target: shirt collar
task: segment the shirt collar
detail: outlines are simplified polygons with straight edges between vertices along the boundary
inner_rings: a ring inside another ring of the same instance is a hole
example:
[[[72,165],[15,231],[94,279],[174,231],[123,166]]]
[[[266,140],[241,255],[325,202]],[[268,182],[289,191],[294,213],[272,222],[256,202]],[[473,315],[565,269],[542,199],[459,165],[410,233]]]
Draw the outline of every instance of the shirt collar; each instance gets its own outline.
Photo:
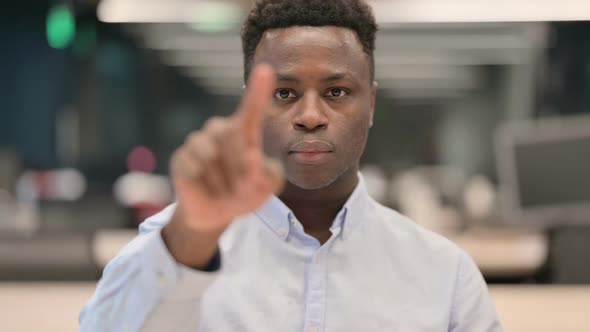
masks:
[[[292,212],[279,198],[274,195],[272,195],[255,213],[258,217],[264,221],[276,235],[285,240],[287,239],[290,231],[290,223]]]
[[[334,233],[340,232],[343,239],[345,234],[349,234],[355,227],[365,219],[367,219],[371,210],[371,199],[366,189],[364,180],[361,174],[358,173],[359,181],[355,189],[337,215],[330,229]],[[261,218],[274,233],[283,240],[287,240],[293,224],[296,221],[293,213],[279,198],[273,195],[254,213]]]

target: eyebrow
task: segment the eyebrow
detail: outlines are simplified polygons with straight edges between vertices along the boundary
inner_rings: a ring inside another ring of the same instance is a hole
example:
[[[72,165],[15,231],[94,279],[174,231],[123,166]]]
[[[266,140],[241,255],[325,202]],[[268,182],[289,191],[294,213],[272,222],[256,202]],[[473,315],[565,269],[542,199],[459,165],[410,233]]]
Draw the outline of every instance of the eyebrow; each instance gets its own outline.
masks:
[[[350,75],[349,75],[346,73],[333,73],[335,74],[331,74],[321,80],[325,82],[329,82],[336,81],[346,79],[350,79]]]
[[[324,82],[331,82],[340,80],[345,79],[351,79],[351,76],[347,73],[333,73],[321,79]],[[298,83],[300,80],[294,76],[287,74],[283,74],[279,73],[275,76],[277,77],[277,81],[286,82]]]
[[[298,83],[300,80],[293,76],[286,74],[277,73],[277,81],[286,82]]]

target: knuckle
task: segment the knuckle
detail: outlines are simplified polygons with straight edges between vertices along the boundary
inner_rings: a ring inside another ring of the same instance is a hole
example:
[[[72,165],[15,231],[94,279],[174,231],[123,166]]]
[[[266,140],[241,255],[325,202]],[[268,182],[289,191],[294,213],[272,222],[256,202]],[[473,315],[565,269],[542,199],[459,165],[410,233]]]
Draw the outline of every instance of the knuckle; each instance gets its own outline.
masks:
[[[172,165],[174,165],[178,163],[182,160],[182,156],[184,152],[184,149],[181,147],[174,151],[170,159],[171,166]]]
[[[202,132],[200,131],[194,131],[187,135],[187,136],[185,140],[185,144],[189,145],[193,142],[197,142],[201,139],[202,135]]]
[[[204,127],[205,127],[207,131],[217,131],[221,129],[226,126],[227,121],[225,118],[218,116],[213,116],[207,120]]]
[[[178,166],[182,166],[186,164],[190,159],[188,153],[189,152],[185,150],[187,149],[180,149],[173,155],[172,162],[172,163],[178,167]]]
[[[172,173],[178,173],[179,169],[181,166],[183,158],[182,157],[182,153],[181,149],[177,149],[173,154],[170,160],[170,164],[169,166]]]
[[[186,151],[190,154],[190,152],[204,150],[210,150],[213,141],[213,137],[210,133],[198,131],[190,134],[182,149]]]
[[[210,119],[211,123],[207,125],[207,130],[206,128],[207,135],[211,140],[217,143],[221,143],[223,141],[231,134],[233,125],[228,119],[219,117]]]

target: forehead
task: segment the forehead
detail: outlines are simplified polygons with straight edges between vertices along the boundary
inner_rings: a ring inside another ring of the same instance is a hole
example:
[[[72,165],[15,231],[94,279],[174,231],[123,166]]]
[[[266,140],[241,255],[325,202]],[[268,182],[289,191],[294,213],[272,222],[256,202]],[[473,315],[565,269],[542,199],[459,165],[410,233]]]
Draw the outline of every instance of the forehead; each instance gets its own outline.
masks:
[[[254,58],[254,63],[270,63],[278,73],[287,72],[295,73],[304,70],[322,70],[342,72],[346,71],[360,79],[369,75],[369,66],[367,57],[356,33],[352,30],[346,28],[329,26],[325,27],[304,27],[293,27],[269,30],[264,33],[257,47]]]

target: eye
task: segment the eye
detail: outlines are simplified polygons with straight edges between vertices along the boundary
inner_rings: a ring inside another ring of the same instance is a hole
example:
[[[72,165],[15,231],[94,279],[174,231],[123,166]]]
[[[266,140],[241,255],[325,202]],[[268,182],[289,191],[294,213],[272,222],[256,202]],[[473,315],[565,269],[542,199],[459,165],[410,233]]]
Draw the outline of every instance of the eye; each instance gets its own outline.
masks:
[[[332,88],[328,90],[327,96],[330,97],[338,98],[346,96],[348,93],[348,92],[341,88]]]
[[[274,97],[280,100],[285,100],[296,97],[294,93],[291,90],[287,89],[280,89],[276,91]]]

